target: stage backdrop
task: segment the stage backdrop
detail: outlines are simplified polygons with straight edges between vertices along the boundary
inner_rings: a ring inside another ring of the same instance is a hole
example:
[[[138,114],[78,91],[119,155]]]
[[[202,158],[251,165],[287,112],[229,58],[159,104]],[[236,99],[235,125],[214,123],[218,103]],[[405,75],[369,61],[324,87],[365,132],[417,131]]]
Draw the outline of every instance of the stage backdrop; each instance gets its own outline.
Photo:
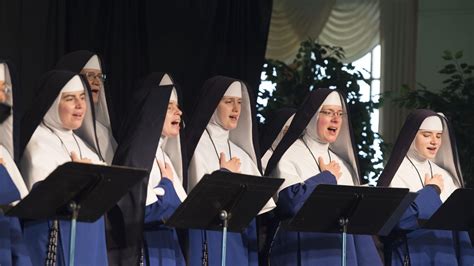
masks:
[[[23,103],[22,110],[32,99],[33,91],[41,74],[51,69],[63,54],[76,50],[85,49],[97,52],[102,56],[107,77],[107,86],[111,90],[116,114],[120,116],[126,112],[124,108],[137,79],[151,71],[164,71],[172,73],[176,80],[182,87],[184,94],[184,108],[187,113],[192,110],[198,90],[206,79],[217,74],[227,75],[247,81],[255,93],[260,82],[260,73],[264,57],[273,0],[207,0],[203,1],[183,0],[172,1],[140,0],[39,0],[0,0],[0,58],[10,59],[15,63],[20,83]]]

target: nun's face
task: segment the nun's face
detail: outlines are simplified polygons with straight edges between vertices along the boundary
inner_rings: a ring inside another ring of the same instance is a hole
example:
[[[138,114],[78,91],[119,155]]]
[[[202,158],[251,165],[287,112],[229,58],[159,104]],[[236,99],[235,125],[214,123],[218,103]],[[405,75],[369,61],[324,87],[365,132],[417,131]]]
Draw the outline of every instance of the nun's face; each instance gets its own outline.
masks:
[[[66,92],[61,94],[61,98],[59,104],[58,110],[60,119],[63,127],[70,130],[74,130],[80,127],[85,116],[86,110],[85,92],[83,91],[71,92]]]
[[[95,104],[99,102],[99,97],[103,81],[103,75],[101,71],[102,70],[85,68],[81,70],[81,74],[85,75],[91,88],[93,101]]]
[[[321,141],[329,143],[335,142],[339,134],[342,124],[342,118],[343,110],[341,106],[335,105],[324,105],[321,109],[318,119],[317,124],[317,132],[319,137]]]
[[[217,114],[221,125],[224,129],[229,130],[235,129],[237,127],[241,109],[242,98],[236,97],[224,96],[219,103],[217,107]]]
[[[6,87],[5,82],[6,81],[0,81],[0,103],[3,103],[7,101]]]
[[[166,137],[177,137],[180,131],[180,125],[182,112],[179,107],[176,101],[170,101],[168,105],[168,107],[163,127],[162,131],[162,135]]]
[[[415,147],[418,153],[423,157],[427,159],[434,159],[441,145],[442,135],[442,131],[419,130],[416,135],[415,140]]]

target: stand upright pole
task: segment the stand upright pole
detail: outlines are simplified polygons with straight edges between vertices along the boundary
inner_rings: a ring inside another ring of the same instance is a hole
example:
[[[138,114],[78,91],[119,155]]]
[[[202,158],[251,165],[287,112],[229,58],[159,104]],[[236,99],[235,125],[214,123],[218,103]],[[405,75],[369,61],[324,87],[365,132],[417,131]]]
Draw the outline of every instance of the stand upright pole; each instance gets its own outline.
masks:
[[[229,218],[228,215],[227,211],[223,210],[220,213],[220,218],[223,222],[223,229],[222,242],[221,261],[221,266],[225,266],[226,264],[226,248],[227,236],[228,218]]]
[[[70,237],[69,254],[69,266],[74,266],[75,253],[76,225],[80,207],[81,206],[75,203],[77,202],[72,201],[69,206],[72,212],[71,225]]]
[[[346,266],[346,262],[347,256],[346,257],[347,245],[347,231],[348,219],[346,218],[341,218],[339,221],[340,224],[342,228],[342,247],[341,260],[341,264],[342,266]]]

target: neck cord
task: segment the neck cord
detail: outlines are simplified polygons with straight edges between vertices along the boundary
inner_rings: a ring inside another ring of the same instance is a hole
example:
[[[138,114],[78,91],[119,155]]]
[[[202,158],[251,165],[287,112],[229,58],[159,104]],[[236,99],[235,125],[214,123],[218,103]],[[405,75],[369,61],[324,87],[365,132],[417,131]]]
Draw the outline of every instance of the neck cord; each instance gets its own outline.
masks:
[[[51,128],[45,123],[43,121],[43,125],[44,125],[58,138],[61,143],[62,146],[65,150],[68,155],[71,156],[71,154],[67,148],[65,144],[59,135]],[[82,152],[79,144],[73,132],[72,135],[72,136],[75,141],[76,144],[78,148],[79,152],[80,159],[82,159]]]
[[[307,144],[304,140],[303,138],[300,138],[303,143],[308,150],[316,164],[320,172],[322,172],[320,166],[313,153]],[[333,161],[332,160],[330,153],[328,148],[327,154],[328,152],[329,162]]]
[[[220,160],[220,156],[215,144],[208,130],[206,129],[205,129],[210,139],[214,149],[217,157],[218,159],[219,162]],[[232,153],[231,150],[230,143],[229,139],[227,139],[228,148],[229,154],[229,159],[228,157],[229,161],[232,157]]]
[[[423,187],[426,185],[423,182],[423,180],[420,173],[415,165],[411,159],[407,156],[406,157],[414,168],[417,173],[418,176],[422,186]],[[429,165],[431,178],[433,178],[433,175],[432,166],[429,160],[427,160]]]

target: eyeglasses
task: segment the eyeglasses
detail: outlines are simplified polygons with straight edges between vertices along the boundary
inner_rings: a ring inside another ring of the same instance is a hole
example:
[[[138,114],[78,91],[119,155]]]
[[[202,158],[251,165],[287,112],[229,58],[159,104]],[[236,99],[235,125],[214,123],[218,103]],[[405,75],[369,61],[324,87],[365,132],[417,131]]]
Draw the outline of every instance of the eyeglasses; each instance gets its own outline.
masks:
[[[1,92],[2,90],[5,94],[9,94],[12,90],[12,89],[11,85],[7,84],[4,84],[4,87],[0,89]]]
[[[97,73],[97,74],[93,72],[87,72],[83,74],[86,76],[85,77],[90,81],[94,81],[92,80],[97,79],[101,81],[102,82],[104,82],[106,79],[106,75],[101,73]]]
[[[341,117],[341,118],[347,114],[341,111],[337,112],[328,110],[321,110],[320,113],[328,117],[334,118],[335,117]]]

